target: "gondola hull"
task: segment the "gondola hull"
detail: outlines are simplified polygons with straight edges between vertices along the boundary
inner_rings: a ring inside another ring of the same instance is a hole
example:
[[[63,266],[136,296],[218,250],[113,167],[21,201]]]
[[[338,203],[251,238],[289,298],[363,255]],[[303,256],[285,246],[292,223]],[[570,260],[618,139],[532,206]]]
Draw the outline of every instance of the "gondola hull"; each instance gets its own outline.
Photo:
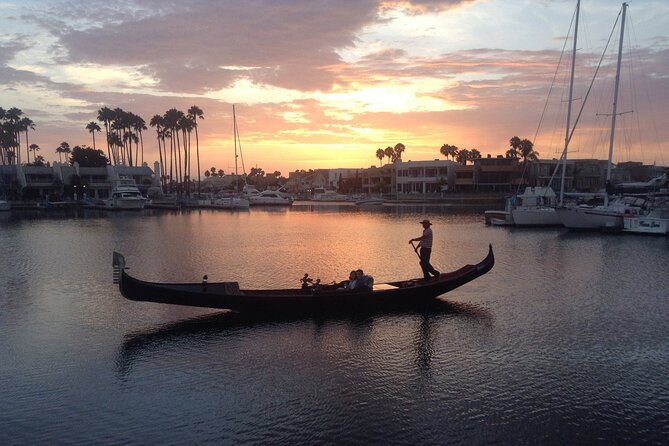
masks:
[[[491,270],[494,264],[493,246],[489,246],[489,251],[485,259],[475,265],[468,265],[449,273],[443,273],[437,278],[427,281],[416,279],[375,285],[372,291],[351,291],[341,290],[333,286],[310,287],[305,289],[249,290],[240,290],[236,282],[208,283],[160,283],[143,281],[131,276],[126,272],[125,259],[120,253],[114,252],[113,261],[115,282],[118,282],[120,291],[125,298],[136,301],[232,310],[260,312],[320,312],[368,309],[414,305],[436,298],[477,278]]]

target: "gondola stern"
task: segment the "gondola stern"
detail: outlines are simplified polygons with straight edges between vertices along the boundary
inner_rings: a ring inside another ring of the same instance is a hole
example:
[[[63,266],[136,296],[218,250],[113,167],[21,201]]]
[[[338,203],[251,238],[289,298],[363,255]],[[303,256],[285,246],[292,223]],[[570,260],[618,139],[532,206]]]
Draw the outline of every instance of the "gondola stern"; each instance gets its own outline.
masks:
[[[485,259],[478,264],[477,268],[479,275],[483,275],[492,269],[495,263],[495,259],[493,250],[491,242],[489,244],[489,251]]]

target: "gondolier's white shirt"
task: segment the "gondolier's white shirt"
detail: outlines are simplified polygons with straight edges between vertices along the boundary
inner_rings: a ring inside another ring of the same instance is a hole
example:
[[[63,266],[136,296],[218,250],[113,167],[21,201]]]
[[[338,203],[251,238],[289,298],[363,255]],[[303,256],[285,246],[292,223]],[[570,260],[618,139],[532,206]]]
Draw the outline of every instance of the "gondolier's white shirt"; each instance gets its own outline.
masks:
[[[431,249],[432,247],[433,240],[433,236],[432,229],[429,227],[424,229],[422,237],[420,241],[420,243],[422,248]]]

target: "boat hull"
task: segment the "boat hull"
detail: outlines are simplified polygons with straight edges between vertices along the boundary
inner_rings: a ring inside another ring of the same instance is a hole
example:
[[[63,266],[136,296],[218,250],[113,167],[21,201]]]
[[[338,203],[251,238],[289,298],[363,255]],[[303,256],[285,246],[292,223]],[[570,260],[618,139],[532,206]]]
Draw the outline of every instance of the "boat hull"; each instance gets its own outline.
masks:
[[[628,216],[624,217],[623,227],[623,231],[632,233],[645,234],[665,235],[669,234],[669,209],[665,208],[657,209],[644,216]]]
[[[562,222],[553,207],[542,207],[524,208],[520,207],[512,210],[513,220],[516,226],[561,226]]]
[[[467,265],[454,272],[441,274],[438,278],[427,281],[416,279],[377,285],[373,291],[352,291],[340,290],[333,286],[325,286],[317,288],[272,290],[240,290],[237,283],[224,282],[220,283],[186,283],[176,284],[147,282],[130,276],[125,270],[125,260],[121,254],[114,252],[114,272],[121,294],[129,300],[188,306],[258,312],[329,312],[346,310],[357,311],[363,308],[395,308],[406,305],[411,306],[437,297],[465,284],[490,271],[494,264],[494,254],[490,245],[488,254],[484,260],[475,265]]]
[[[514,224],[512,213],[510,211],[496,210],[488,210],[484,212],[485,224],[490,225],[492,224],[510,226]]]
[[[293,200],[288,198],[284,199],[280,199],[257,197],[249,197],[249,202],[251,206],[292,206]]]
[[[142,198],[138,199],[121,199],[111,198],[107,203],[107,207],[111,209],[124,210],[140,210],[144,209],[147,200]]]
[[[556,209],[556,212],[562,224],[569,229],[586,230],[609,229],[621,229],[623,226],[623,214],[619,212],[606,209],[607,208],[587,207],[566,207]]]
[[[249,209],[250,204],[249,200],[242,198],[233,197],[231,198],[223,198],[215,199],[210,207],[220,209]]]

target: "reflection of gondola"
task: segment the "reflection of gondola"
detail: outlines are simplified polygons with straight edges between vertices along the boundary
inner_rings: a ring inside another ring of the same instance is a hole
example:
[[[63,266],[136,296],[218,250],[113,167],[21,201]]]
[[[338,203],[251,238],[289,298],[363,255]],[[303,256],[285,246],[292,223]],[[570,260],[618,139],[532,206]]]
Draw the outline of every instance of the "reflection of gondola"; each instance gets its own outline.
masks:
[[[415,279],[376,285],[373,291],[348,291],[340,290],[335,286],[324,285],[297,289],[260,290],[240,290],[237,282],[207,283],[159,283],[142,281],[131,276],[125,271],[125,259],[120,253],[114,252],[113,261],[115,278],[118,282],[122,295],[130,300],[213,308],[260,312],[323,312],[347,310],[358,311],[362,309],[389,308],[400,306],[412,306],[443,294],[473,280],[489,271],[494,266],[494,257],[491,245],[487,257],[476,265],[467,265],[453,272],[442,274],[437,278],[427,281]]]
[[[332,322],[336,324],[343,323],[351,327],[370,327],[377,316],[385,317],[413,315],[422,317],[416,347],[421,358],[422,366],[428,367],[429,359],[424,359],[425,351],[432,351],[429,338],[430,325],[444,317],[455,317],[469,319],[486,325],[490,323],[491,317],[486,310],[475,305],[432,299],[418,304],[411,308],[385,309],[377,311],[371,309],[352,312],[320,314],[316,315],[294,314],[244,313],[227,311],[195,317],[127,334],[121,346],[116,363],[120,374],[124,375],[128,373],[135,359],[149,352],[157,351],[171,345],[189,345],[189,338],[201,343],[205,339],[217,339],[223,336],[232,336],[251,327],[281,326],[306,321],[312,322],[315,326],[320,327]]]

